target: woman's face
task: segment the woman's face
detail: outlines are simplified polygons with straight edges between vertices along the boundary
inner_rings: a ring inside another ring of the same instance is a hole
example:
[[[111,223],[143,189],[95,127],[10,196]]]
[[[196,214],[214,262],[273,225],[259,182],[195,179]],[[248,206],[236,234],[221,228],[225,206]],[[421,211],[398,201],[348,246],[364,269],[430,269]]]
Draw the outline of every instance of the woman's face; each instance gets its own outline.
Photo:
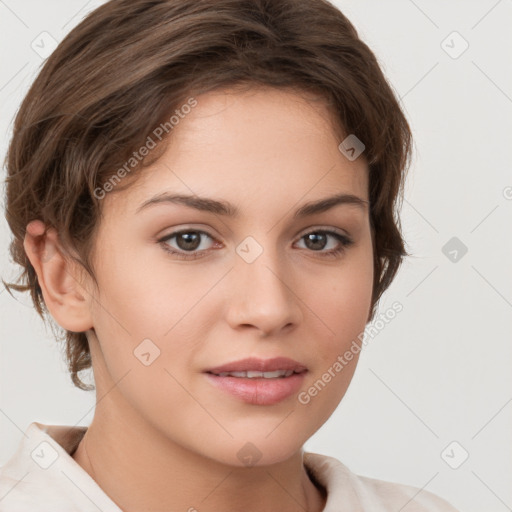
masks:
[[[356,366],[360,333],[364,330],[370,312],[373,275],[373,258],[368,203],[368,170],[363,156],[351,161],[342,154],[328,112],[320,101],[313,105],[294,93],[265,88],[245,92],[226,90],[197,96],[197,105],[174,126],[169,147],[155,164],[144,169],[137,182],[126,190],[107,193],[102,201],[103,215],[96,242],[94,260],[99,289],[88,301],[94,329],[89,332],[98,396],[108,392],[119,421],[141,421],[169,441],[201,455],[233,465],[271,464],[289,458],[330,416],[346,392]],[[295,374],[283,377],[281,373],[218,376],[225,364],[225,371],[295,370]],[[355,196],[363,201],[333,203],[322,208],[305,207],[340,194]],[[292,362],[275,361],[275,366],[261,366],[253,361],[244,366],[235,362],[254,357],[262,364],[274,358],[290,358]],[[177,195],[190,197],[185,201],[165,200]]]

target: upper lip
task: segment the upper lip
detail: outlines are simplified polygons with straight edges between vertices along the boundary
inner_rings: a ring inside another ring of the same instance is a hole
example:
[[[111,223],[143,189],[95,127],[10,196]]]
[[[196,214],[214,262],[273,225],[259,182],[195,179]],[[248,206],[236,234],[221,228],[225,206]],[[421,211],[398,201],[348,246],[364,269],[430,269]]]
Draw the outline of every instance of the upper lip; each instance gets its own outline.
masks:
[[[226,363],[220,366],[210,368],[205,371],[208,373],[213,373],[217,374],[225,372],[250,371],[254,371],[267,372],[279,370],[292,370],[296,372],[301,372],[307,370],[306,366],[292,359],[285,357],[279,357],[268,359],[263,359],[252,357]]]

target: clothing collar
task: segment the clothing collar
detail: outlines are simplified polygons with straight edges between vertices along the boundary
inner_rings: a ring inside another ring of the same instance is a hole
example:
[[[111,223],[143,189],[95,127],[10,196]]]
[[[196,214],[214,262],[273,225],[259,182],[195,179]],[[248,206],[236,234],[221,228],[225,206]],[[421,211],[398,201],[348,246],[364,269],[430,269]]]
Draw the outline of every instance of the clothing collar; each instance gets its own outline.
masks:
[[[78,512],[123,512],[99,486],[93,478],[73,459],[72,455],[88,429],[84,426],[46,425],[34,421],[27,428],[15,454],[1,469],[1,485],[0,496],[4,496],[0,504],[10,503],[8,500],[23,499],[23,503],[34,503],[34,506],[43,503],[55,504],[53,510],[65,510],[66,506]],[[363,511],[351,482],[352,474],[338,459],[305,451],[303,457],[305,467],[311,478],[327,490],[327,498],[323,512],[338,512],[340,504],[352,512]]]

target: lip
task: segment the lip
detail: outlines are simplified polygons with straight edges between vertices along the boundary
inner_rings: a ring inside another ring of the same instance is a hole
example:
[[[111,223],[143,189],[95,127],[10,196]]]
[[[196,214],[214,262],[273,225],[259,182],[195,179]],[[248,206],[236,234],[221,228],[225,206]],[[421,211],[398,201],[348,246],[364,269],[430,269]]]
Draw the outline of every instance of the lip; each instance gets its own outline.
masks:
[[[258,371],[263,372],[279,370],[292,370],[297,372],[301,372],[308,369],[306,366],[292,359],[285,357],[279,357],[268,359],[263,359],[252,357],[231,362],[206,370],[207,373],[216,373],[240,371]]]
[[[246,358],[209,369],[204,372],[209,381],[217,388],[246,403],[254,405],[271,405],[276,404],[297,393],[301,386],[308,371],[306,366],[289,358],[279,357],[270,359]],[[224,372],[247,371],[256,371],[265,372],[277,370],[292,370],[296,372],[287,377],[269,378],[250,378],[215,375]]]

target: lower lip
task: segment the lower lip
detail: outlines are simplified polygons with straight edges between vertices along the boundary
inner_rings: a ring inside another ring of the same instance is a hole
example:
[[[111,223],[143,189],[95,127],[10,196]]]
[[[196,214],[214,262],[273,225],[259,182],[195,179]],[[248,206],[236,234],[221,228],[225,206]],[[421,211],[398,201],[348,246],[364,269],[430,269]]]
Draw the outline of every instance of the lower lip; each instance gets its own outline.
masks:
[[[213,384],[222,390],[247,403],[255,405],[270,405],[275,404],[285,399],[298,392],[303,382],[306,371],[299,373],[295,373],[288,377],[274,378],[253,378],[233,377],[227,376],[223,377],[208,373],[205,374]]]

